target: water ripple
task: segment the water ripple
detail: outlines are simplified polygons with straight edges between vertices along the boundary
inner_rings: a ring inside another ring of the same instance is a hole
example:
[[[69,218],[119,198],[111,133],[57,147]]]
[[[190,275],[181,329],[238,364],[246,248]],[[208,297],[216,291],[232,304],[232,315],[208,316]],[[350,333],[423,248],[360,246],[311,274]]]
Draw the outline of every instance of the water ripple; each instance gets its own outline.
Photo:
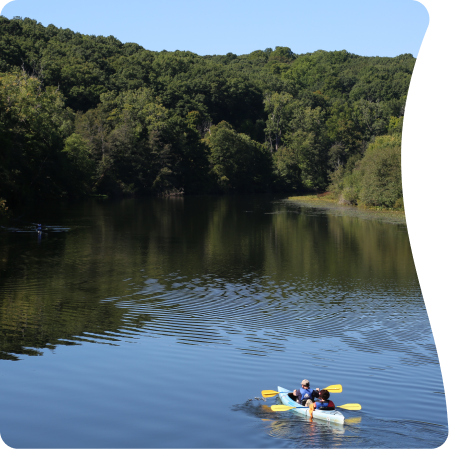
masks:
[[[402,364],[432,364],[439,363],[427,320],[416,320],[417,316],[425,317],[425,310],[420,293],[416,292],[407,297],[407,305],[413,303],[415,307],[404,309],[394,289],[387,294],[373,291],[369,286],[364,292],[355,294],[351,292],[337,290],[335,285],[323,282],[318,285],[304,278],[275,283],[269,275],[259,278],[247,275],[239,281],[230,282],[217,277],[197,275],[190,280],[176,272],[162,278],[145,280],[142,285],[136,284],[136,291],[123,297],[108,297],[104,302],[113,302],[117,308],[126,309],[124,316],[131,331],[138,322],[139,332],[153,336],[171,336],[184,343],[205,345],[216,344],[233,345],[238,350],[251,355],[262,356],[284,351],[286,342],[290,339],[316,339],[337,337],[341,342],[358,351],[377,354],[389,351],[400,353]],[[405,314],[421,324],[410,329],[409,322],[404,319]],[[326,367],[325,362],[316,366]],[[120,338],[120,330],[114,336]],[[103,339],[112,338],[102,334]]]

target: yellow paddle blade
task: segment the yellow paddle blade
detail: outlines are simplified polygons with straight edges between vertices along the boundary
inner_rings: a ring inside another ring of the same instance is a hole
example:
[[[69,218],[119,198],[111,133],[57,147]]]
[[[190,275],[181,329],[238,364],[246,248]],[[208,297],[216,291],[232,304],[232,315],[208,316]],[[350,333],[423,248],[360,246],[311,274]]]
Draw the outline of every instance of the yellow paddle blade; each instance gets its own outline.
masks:
[[[338,384],[336,385],[332,385],[325,388],[324,389],[329,391],[329,393],[341,393],[342,391],[342,385]]]
[[[263,397],[267,398],[269,397],[273,397],[280,393],[279,392],[272,390],[263,390],[261,393]]]
[[[360,423],[362,419],[362,417],[355,417],[353,418],[352,418],[345,420],[345,424],[349,424],[351,425]]]
[[[274,411],[285,411],[296,408],[298,407],[294,407],[282,405],[272,405],[271,408]]]
[[[342,406],[338,406],[336,407],[342,408],[348,410],[361,410],[362,408],[360,404],[354,403],[349,403],[351,404],[346,404]]]

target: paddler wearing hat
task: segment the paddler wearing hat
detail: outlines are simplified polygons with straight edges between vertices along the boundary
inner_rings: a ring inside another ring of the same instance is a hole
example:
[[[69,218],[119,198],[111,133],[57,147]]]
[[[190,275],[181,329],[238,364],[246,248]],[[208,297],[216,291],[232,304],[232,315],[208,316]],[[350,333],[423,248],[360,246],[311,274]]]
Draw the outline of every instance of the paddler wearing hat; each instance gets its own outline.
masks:
[[[300,403],[301,405],[309,407],[309,405],[314,403],[314,399],[319,397],[320,388],[314,390],[310,389],[310,384],[309,380],[305,379],[301,383],[301,388],[293,391],[293,395],[296,396],[296,402]]]

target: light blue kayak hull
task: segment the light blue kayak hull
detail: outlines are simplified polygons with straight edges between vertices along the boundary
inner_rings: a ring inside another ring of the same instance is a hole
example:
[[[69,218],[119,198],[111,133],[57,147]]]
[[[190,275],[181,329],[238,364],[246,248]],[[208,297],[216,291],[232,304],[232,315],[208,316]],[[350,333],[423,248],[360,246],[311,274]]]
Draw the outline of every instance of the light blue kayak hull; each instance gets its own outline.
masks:
[[[288,396],[288,393],[291,391],[279,386],[277,391],[280,392],[279,397],[283,404],[287,406],[298,407],[291,411],[293,411],[301,415],[310,417],[309,407],[303,407]],[[336,410],[324,410],[322,411],[318,410],[313,412],[313,419],[318,419],[340,424],[344,424],[344,415],[340,412]]]

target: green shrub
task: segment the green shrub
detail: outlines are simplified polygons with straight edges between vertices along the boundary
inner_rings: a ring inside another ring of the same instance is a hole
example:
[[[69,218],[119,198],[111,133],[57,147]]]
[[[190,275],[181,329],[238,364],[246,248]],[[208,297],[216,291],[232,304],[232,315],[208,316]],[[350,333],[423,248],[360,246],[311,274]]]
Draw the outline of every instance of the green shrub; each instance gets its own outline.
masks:
[[[358,191],[359,190],[353,187],[345,187],[343,190],[339,199],[339,202],[345,204],[357,205],[358,203],[359,196]]]
[[[360,162],[359,168],[363,173],[361,178],[360,201],[367,206],[384,207],[392,208],[402,196],[401,165],[401,156],[400,135],[396,134],[391,136],[381,136],[376,138],[374,142],[370,144],[363,159]]]
[[[330,190],[341,203],[374,207],[403,209],[401,173],[401,137],[398,132],[392,135],[379,136],[369,145],[363,158],[356,156],[350,158],[345,166],[341,166],[331,174],[331,181]]]
[[[404,202],[403,197],[400,197],[395,203],[393,207],[395,209],[400,210],[404,210]]]

